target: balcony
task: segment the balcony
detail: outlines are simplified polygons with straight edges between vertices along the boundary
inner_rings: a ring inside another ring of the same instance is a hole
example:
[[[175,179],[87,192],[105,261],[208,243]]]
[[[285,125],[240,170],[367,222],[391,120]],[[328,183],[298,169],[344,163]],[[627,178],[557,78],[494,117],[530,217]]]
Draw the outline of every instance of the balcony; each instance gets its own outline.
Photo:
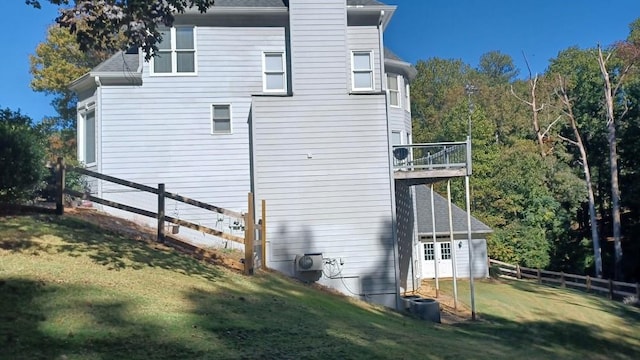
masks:
[[[472,168],[471,153],[471,145],[469,140],[460,142],[449,142],[422,144],[400,145],[393,146],[393,160],[394,176],[395,180],[405,182],[409,185],[427,184],[450,178],[471,175]]]

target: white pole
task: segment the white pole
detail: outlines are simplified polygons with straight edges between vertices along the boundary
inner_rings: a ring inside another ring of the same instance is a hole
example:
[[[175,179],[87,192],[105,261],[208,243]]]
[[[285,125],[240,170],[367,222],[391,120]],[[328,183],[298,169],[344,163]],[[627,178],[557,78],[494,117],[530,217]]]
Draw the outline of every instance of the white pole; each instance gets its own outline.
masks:
[[[432,184],[430,185],[431,207],[431,213],[432,229],[433,251],[434,269],[435,273],[435,277],[436,297],[437,299],[439,296],[439,288],[438,265],[438,261],[436,258],[436,248],[437,244],[436,237],[435,209],[434,202],[434,185]]]
[[[466,206],[467,216],[467,230],[468,246],[469,268],[470,294],[471,300],[472,316],[472,320],[476,320],[475,299],[474,280],[472,268],[474,263],[473,260],[473,250],[471,224],[470,194],[470,178],[467,174],[465,177]]]
[[[455,251],[454,237],[453,224],[452,213],[451,190],[451,182],[450,178],[447,182],[448,211],[449,221],[450,243],[450,253],[452,264],[453,285],[454,299],[454,309],[458,310],[457,309],[457,299],[458,301],[457,290],[456,262]]]

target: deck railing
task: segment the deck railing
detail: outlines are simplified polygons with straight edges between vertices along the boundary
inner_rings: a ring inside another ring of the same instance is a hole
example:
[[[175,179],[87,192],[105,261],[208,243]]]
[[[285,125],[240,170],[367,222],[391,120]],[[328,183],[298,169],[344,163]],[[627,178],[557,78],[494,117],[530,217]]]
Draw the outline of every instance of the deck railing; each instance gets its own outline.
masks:
[[[393,146],[394,171],[437,170],[447,169],[451,170],[460,169],[466,169],[468,174],[471,174],[471,148],[469,140],[460,142],[448,142],[421,144],[399,145]]]

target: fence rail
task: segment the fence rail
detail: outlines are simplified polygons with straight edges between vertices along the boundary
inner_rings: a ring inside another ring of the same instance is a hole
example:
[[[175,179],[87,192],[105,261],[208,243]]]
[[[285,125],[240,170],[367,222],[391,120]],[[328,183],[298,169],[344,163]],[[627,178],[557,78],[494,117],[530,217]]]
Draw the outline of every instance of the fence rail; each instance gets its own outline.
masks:
[[[264,253],[266,242],[266,225],[265,214],[266,203],[262,199],[262,217],[257,225],[254,213],[253,194],[249,193],[247,198],[248,208],[248,213],[241,213],[189,198],[178,194],[165,191],[165,184],[160,183],[157,188],[151,186],[133,182],[77,167],[65,166],[63,159],[59,158],[55,168],[56,172],[56,206],[55,213],[60,215],[64,214],[64,194],[88,200],[100,204],[152,218],[157,218],[157,241],[166,243],[165,224],[170,223],[182,226],[227,240],[233,241],[245,245],[244,273],[249,275],[254,273],[254,244],[256,228],[260,229],[262,250],[262,269],[266,268]],[[64,189],[66,171],[73,172],[157,195],[157,212],[147,210],[105,199],[70,189]],[[244,237],[242,237],[188,221],[165,215],[165,198],[171,199],[217,213],[243,220],[245,225]],[[173,243],[177,239],[171,239]]]
[[[640,298],[640,283],[629,283],[605,279],[591,277],[587,275],[579,275],[524,267],[495,260],[489,259],[489,267],[497,267],[499,270],[499,276],[507,278],[518,279],[531,279],[536,281],[540,284],[549,284],[558,285],[564,288],[570,288],[589,292],[593,292],[605,294],[612,299],[617,299],[630,296],[636,296]]]

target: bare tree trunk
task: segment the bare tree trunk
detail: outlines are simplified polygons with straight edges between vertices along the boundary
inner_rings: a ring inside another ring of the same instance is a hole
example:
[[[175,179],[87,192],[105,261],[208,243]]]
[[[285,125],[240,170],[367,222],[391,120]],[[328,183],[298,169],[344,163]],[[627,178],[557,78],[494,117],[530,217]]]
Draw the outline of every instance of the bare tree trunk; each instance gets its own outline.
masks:
[[[565,90],[564,81],[561,77],[559,79],[561,100],[565,107],[569,122],[574,134],[575,141],[569,139],[565,139],[579,149],[588,195],[588,200],[590,224],[593,245],[595,268],[595,274],[598,278],[602,278],[603,269],[602,268],[602,261],[601,250],[595,206],[595,199],[587,156],[586,149],[576,123],[575,117],[572,110],[572,105]]]
[[[538,76],[533,77],[526,58],[525,56],[525,60],[529,69],[529,81],[530,87],[531,101],[525,100],[517,96],[512,86],[511,88],[511,92],[514,97],[531,107],[532,111],[532,119],[533,129],[538,143],[540,148],[540,153],[542,157],[546,157],[547,153],[545,149],[544,138],[545,134],[542,133],[540,127],[538,117],[539,112],[543,110],[544,104],[539,107],[537,106],[536,95],[536,91]]]
[[[610,171],[611,179],[612,214],[615,260],[614,275],[616,279],[621,279],[622,275],[622,263],[623,253],[621,243],[620,195],[618,180],[617,148],[616,129],[613,102],[613,91],[609,75],[605,65],[609,57],[604,60],[601,48],[598,45],[598,61],[604,81],[604,90],[607,120],[607,127],[608,133],[607,138],[609,146]]]

